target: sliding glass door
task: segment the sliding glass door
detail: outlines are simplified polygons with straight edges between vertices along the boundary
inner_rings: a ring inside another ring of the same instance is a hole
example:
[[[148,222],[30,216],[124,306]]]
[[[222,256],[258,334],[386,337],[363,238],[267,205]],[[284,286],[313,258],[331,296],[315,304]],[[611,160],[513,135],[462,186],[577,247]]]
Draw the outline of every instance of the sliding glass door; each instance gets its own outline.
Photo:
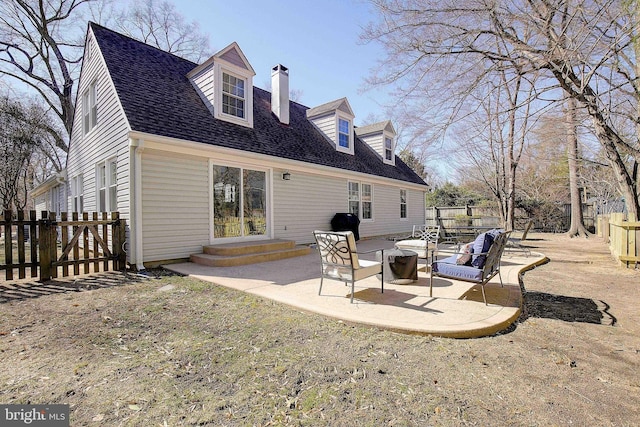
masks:
[[[265,171],[254,170],[242,168],[213,165],[213,194],[214,238],[228,238],[266,235],[267,231],[267,175]]]

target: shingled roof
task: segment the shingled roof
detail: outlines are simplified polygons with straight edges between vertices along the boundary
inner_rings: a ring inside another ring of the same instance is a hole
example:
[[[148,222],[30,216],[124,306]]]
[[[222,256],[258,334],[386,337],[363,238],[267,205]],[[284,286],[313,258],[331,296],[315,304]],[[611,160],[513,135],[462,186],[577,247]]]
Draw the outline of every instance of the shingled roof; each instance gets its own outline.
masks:
[[[295,102],[290,102],[290,125],[282,125],[271,111],[271,94],[254,86],[254,128],[249,128],[214,118],[190,83],[187,75],[197,64],[145,44],[96,24],[89,23],[93,32],[132,130],[152,134],[256,153],[395,179],[416,184],[427,184],[398,157],[395,166],[384,164],[381,158],[361,140],[355,138],[354,155],[339,152],[307,119],[306,113],[309,108]]]

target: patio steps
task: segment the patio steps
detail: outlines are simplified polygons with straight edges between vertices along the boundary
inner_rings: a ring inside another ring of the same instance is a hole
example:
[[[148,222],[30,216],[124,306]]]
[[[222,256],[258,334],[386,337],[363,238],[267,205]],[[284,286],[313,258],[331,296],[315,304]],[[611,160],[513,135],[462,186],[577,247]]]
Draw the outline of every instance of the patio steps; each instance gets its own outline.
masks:
[[[203,253],[191,255],[190,261],[198,264],[219,267],[225,267],[252,264],[283,259],[306,255],[311,252],[311,247],[296,245],[294,241],[276,239],[271,240],[213,245],[203,246]]]

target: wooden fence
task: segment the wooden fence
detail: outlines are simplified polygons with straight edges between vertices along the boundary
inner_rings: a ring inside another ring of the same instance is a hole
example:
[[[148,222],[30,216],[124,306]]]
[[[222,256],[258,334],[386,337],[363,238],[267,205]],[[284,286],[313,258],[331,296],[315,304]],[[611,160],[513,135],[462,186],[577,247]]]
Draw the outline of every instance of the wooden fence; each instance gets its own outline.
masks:
[[[16,271],[19,279],[24,279],[29,274],[31,278],[38,277],[41,282],[54,278],[100,271],[121,270],[126,269],[125,236],[125,221],[119,217],[119,212],[111,212],[110,219],[107,213],[93,213],[90,220],[88,213],[72,213],[70,219],[68,213],[62,213],[58,221],[55,213],[43,211],[39,220],[35,211],[24,212],[20,211],[15,214],[6,210],[0,217],[0,232],[3,242],[0,252],[0,270],[5,270],[5,280],[13,280]]]
[[[613,213],[606,215],[599,215],[597,218],[597,234],[602,237],[609,245],[610,250],[615,259],[621,264],[629,268],[640,268],[640,222],[625,221],[625,213]]]

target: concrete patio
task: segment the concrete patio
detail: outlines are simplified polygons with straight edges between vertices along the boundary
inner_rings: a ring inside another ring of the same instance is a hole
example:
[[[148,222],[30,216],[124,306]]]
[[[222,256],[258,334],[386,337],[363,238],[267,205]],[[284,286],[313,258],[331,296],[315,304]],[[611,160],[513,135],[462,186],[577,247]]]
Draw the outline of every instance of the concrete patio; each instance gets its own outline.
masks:
[[[471,283],[435,277],[433,287],[433,297],[429,297],[429,274],[420,271],[418,281],[408,285],[396,285],[385,282],[384,293],[380,293],[380,281],[374,276],[357,282],[354,303],[350,304],[350,287],[341,282],[325,279],[321,295],[318,295],[320,264],[319,254],[314,250],[310,255],[256,264],[233,267],[209,267],[191,263],[170,264],[163,267],[172,271],[283,303],[304,311],[312,312],[347,322],[392,330],[404,333],[460,338],[470,338],[491,335],[510,326],[521,315],[522,297],[518,279],[520,272],[545,262],[545,255],[535,252],[526,258],[523,252],[506,250],[502,258],[501,271],[504,288],[496,276],[485,288],[488,305],[483,304],[481,288]],[[369,251],[393,248],[393,241],[373,239],[358,241],[358,251]],[[373,260],[374,253],[360,257]]]

